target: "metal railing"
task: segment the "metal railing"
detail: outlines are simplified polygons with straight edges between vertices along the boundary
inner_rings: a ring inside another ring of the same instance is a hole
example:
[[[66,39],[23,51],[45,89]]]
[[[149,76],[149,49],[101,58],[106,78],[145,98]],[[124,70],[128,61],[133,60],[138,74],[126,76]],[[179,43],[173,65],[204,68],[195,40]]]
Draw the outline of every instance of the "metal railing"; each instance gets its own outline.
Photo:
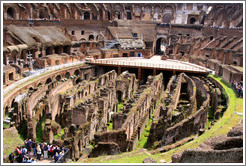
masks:
[[[67,163],[68,159],[72,158],[69,156],[71,156],[70,151],[69,149],[68,149],[63,156],[58,159],[57,163]]]
[[[9,91],[19,85],[23,83],[24,82],[28,81],[28,80],[40,75],[47,72],[53,71],[67,67],[74,66],[81,64],[83,64],[86,62],[82,61],[77,61],[77,62],[65,64],[49,67],[46,68],[33,71],[33,74],[16,82],[7,87],[3,90],[3,95],[4,95]]]

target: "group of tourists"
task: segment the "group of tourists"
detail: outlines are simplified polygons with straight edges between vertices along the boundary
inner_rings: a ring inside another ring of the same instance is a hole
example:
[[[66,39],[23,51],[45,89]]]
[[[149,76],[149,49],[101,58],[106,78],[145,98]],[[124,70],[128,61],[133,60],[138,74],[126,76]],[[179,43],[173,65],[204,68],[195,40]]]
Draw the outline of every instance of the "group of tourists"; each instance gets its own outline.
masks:
[[[55,163],[58,162],[59,159],[63,157],[67,150],[66,148],[57,146],[55,145],[45,143],[47,142],[42,143],[36,142],[34,139],[33,141],[30,139],[26,139],[23,146],[17,146],[14,151],[14,153],[12,152],[9,156],[9,160],[12,164],[15,160],[16,161],[19,163],[32,163],[36,162],[34,158],[36,157],[36,160],[41,160],[41,156],[43,159],[54,158]],[[31,156],[32,153],[32,158]]]
[[[235,80],[232,86],[232,87],[236,93],[237,97],[243,97],[243,81],[238,82],[236,81]]]
[[[213,26],[209,26],[210,28],[221,29],[235,29],[242,30],[244,28],[242,27],[227,27]],[[205,27],[207,27],[206,25]]]

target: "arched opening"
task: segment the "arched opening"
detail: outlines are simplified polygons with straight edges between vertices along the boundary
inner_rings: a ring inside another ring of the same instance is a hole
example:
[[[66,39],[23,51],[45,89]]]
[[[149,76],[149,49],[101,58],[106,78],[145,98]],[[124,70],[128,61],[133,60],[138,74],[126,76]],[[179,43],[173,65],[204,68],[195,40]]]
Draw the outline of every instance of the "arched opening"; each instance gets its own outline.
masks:
[[[40,11],[39,14],[39,18],[45,18],[45,15],[43,11]]]
[[[83,81],[82,80],[81,78],[80,78],[78,78],[75,83],[77,84]]]
[[[70,73],[68,72],[65,74],[65,78],[69,79],[70,75]]]
[[[53,79],[49,78],[47,79],[45,84],[48,84],[52,82],[52,80]]]
[[[31,87],[30,86],[29,91],[32,91],[33,89],[33,87]]]
[[[42,83],[40,83],[39,82],[38,87],[41,87],[42,85]]]
[[[116,16],[115,17],[119,19],[121,19],[121,16],[119,11],[116,11]]]
[[[111,18],[111,14],[108,10],[107,13],[108,20],[112,19]]]
[[[90,41],[94,40],[94,36],[93,35],[89,35],[89,41]]]
[[[55,47],[55,54],[59,54],[58,55],[61,53],[61,50],[59,46]]]
[[[163,54],[166,50],[166,40],[164,38],[161,38],[157,39],[156,43],[155,54],[159,55],[163,55]]]
[[[76,71],[75,69],[74,75],[78,76],[80,73],[78,69]]]
[[[162,21],[166,23],[170,23],[172,19],[172,15],[169,13],[167,13],[163,15],[162,20]]]
[[[63,51],[65,53],[70,54],[70,52],[71,46],[67,45],[68,46],[64,46]]]
[[[60,81],[61,80],[61,76],[59,75],[57,75],[56,78],[57,81]]]
[[[122,102],[122,97],[123,95],[121,91],[117,91],[116,94],[116,96],[118,100],[118,102]]]
[[[191,18],[190,19],[190,24],[194,24],[196,21],[197,20],[193,17]]]
[[[7,9],[7,19],[15,19],[15,14],[14,9],[10,7],[10,8]]]
[[[131,12],[127,12],[127,20],[132,20],[132,17]]]
[[[84,20],[90,20],[90,13],[89,12],[85,12],[84,15]]]
[[[51,47],[47,47],[46,50],[46,55],[51,55],[52,53],[52,48]]]

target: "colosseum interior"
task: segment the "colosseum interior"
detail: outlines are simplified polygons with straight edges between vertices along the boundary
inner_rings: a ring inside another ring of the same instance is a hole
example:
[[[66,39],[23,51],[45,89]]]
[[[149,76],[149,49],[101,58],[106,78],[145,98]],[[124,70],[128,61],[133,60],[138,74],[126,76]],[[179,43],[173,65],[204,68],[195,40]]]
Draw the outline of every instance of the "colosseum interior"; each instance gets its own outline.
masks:
[[[65,153],[59,158],[58,163],[118,163],[243,163],[243,34],[243,3],[132,3],[84,3],[78,3],[2,3],[2,10],[2,44],[3,87],[2,92],[2,130],[3,148],[2,163],[10,162],[9,154],[15,151],[16,146],[27,146],[26,139],[39,142],[42,147],[44,143],[66,149]],[[37,160],[33,153],[28,151],[27,156],[31,156],[39,163],[54,163],[54,159],[41,156],[41,160]]]

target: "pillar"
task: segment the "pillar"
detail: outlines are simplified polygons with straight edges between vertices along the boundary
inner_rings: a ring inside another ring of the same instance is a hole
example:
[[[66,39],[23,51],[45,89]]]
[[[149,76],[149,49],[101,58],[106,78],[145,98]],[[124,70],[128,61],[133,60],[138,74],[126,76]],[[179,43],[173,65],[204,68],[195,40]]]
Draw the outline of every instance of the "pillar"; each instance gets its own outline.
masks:
[[[122,67],[118,66],[118,75],[122,74],[121,73],[121,68]]]
[[[153,75],[157,75],[156,74],[157,69],[153,69]]]
[[[141,77],[141,68],[138,68],[138,78],[140,81]]]

